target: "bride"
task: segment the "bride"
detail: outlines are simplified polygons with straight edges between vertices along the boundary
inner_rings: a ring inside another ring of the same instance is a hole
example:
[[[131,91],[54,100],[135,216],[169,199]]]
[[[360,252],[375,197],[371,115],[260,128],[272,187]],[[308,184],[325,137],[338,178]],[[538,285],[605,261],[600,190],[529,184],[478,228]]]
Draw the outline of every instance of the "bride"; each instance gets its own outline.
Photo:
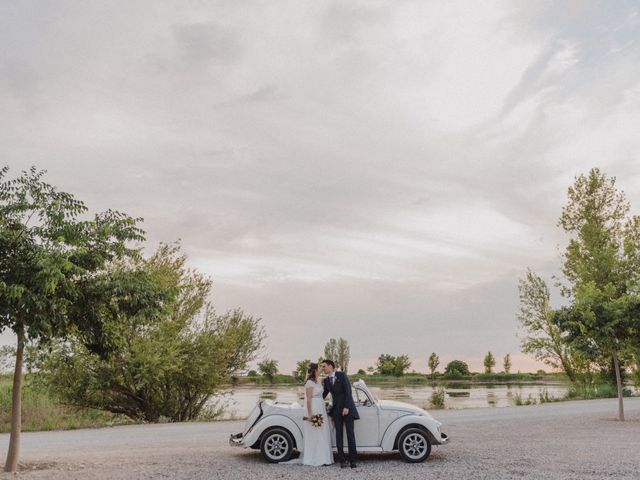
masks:
[[[305,465],[315,466],[328,465],[333,463],[333,456],[331,446],[331,435],[328,416],[326,412],[324,401],[322,395],[323,391],[323,387],[318,377],[318,364],[312,362],[308,368],[307,377],[305,385],[305,413],[303,431],[303,450],[300,457],[295,463],[301,463]],[[312,422],[312,417],[319,414],[322,415],[323,421],[321,426],[315,426]]]

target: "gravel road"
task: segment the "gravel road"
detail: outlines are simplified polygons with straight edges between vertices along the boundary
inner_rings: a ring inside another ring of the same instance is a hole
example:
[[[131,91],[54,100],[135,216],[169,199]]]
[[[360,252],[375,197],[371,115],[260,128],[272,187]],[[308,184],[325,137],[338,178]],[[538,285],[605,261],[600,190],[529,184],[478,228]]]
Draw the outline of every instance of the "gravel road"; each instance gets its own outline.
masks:
[[[382,479],[573,479],[577,480],[604,479],[640,479],[640,398],[625,400],[627,423],[616,422],[616,400],[579,401],[511,408],[437,411],[433,415],[444,423],[443,429],[452,439],[449,445],[434,448],[428,461],[422,464],[406,464],[395,454],[362,456],[359,469],[337,472],[338,465],[315,468],[293,465],[271,465],[264,462],[257,452],[228,446],[228,435],[241,430],[242,422],[227,422],[145,425],[71,431],[24,433],[22,444],[23,471],[18,476],[27,479],[196,479],[325,479],[327,475],[342,474],[345,478]],[[0,436],[0,452],[3,461],[8,443],[8,434]],[[0,474],[0,479],[15,477]]]

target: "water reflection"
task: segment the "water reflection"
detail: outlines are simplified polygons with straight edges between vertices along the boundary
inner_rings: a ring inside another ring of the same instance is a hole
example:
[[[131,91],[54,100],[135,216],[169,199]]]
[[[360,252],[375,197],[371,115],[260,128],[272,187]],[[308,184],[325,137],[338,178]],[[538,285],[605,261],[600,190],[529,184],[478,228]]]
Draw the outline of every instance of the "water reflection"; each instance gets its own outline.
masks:
[[[415,405],[422,408],[430,409],[431,396],[435,388],[441,386],[445,388],[446,396],[445,400],[446,408],[451,409],[502,407],[513,406],[516,395],[522,398],[539,398],[540,392],[546,390],[550,397],[561,397],[567,392],[567,386],[561,383],[549,384],[475,384],[451,382],[446,384],[430,385],[405,385],[401,386],[387,385],[373,385],[369,387],[373,394],[380,399],[396,400]],[[263,386],[236,386],[226,392],[231,401],[225,413],[226,418],[245,418],[260,399],[269,399],[281,402],[294,402],[303,403],[304,389],[299,386],[281,386],[275,385]]]

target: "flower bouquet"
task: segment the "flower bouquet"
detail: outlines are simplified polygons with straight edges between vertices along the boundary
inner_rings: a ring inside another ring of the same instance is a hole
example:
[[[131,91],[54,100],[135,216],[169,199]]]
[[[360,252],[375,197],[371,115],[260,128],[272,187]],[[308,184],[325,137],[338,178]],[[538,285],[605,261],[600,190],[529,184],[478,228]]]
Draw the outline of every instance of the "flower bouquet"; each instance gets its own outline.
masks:
[[[316,427],[320,427],[323,425],[324,419],[322,414],[317,414],[310,417],[304,417],[304,420],[309,420],[312,424],[312,426]]]

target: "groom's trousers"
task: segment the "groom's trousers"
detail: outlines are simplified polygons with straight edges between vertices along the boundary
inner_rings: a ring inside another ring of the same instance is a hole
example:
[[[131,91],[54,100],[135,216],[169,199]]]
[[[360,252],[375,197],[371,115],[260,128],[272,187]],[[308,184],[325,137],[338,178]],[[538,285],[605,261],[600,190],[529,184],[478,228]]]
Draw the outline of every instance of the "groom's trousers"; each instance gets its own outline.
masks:
[[[336,444],[338,456],[338,461],[343,462],[345,461],[344,452],[344,436],[343,438],[344,429],[346,429],[349,455],[349,462],[356,462],[357,453],[356,452],[356,443],[354,429],[354,418],[350,415],[344,416],[340,415],[334,415],[334,422],[336,430]]]

